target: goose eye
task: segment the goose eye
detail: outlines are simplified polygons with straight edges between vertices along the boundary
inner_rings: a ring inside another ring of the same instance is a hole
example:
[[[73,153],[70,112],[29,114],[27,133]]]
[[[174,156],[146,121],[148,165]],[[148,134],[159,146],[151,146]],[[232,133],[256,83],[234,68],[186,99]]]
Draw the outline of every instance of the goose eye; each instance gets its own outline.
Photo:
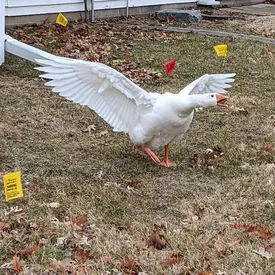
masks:
[[[214,95],[211,95],[211,97],[214,97]]]

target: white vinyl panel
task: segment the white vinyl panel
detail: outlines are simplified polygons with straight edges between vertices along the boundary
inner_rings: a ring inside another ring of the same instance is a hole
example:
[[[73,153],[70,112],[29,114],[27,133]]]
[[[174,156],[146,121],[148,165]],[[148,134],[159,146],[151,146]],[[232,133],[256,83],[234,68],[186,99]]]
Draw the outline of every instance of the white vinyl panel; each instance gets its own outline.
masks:
[[[39,6],[19,7],[6,8],[6,16],[12,16],[31,15],[47,14],[51,13],[68,12],[70,12],[84,11],[84,4],[63,4],[59,5]]]
[[[34,15],[43,14],[65,12],[75,12],[84,11],[84,1],[74,0],[8,0],[8,6],[6,9],[6,16]],[[144,0],[129,0],[129,7],[137,7],[155,5],[171,4],[192,3],[196,2],[198,0],[150,0],[152,1]],[[99,10],[121,8],[125,8],[127,1],[125,0],[95,0],[95,10]]]
[[[83,3],[83,0],[6,0],[7,3],[8,1],[8,7],[21,7],[36,6],[53,5],[66,4]]]
[[[5,45],[5,41],[4,37],[5,33],[5,8],[2,4],[2,6],[0,6],[0,66],[4,61],[4,56],[5,50],[4,52]]]

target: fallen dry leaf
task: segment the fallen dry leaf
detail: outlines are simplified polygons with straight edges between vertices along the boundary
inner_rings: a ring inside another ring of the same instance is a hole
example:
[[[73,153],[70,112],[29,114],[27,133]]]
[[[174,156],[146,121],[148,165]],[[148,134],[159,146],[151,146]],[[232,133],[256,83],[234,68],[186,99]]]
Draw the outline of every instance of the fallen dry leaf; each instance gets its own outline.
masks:
[[[84,131],[84,132],[88,132],[90,137],[91,134],[91,131],[95,131],[96,130],[96,126],[94,125],[89,125]]]
[[[160,236],[161,235],[164,239],[164,233],[167,232],[167,224],[163,222],[161,223],[156,224],[155,222],[154,227],[155,228],[154,232],[158,232]]]
[[[140,68],[138,63],[134,61],[132,50],[135,45],[135,41],[152,40],[172,40],[175,36],[175,39],[183,39],[185,35],[179,35],[157,31],[152,33],[146,32],[142,32],[140,25],[142,23],[148,23],[148,18],[138,19],[138,25],[133,21],[134,27],[128,20],[135,21],[136,19],[129,18],[125,19],[125,23],[122,22],[120,17],[120,24],[114,24],[114,22],[98,21],[96,25],[78,22],[75,25],[72,21],[65,29],[53,23],[47,21],[40,25],[28,26],[22,29],[17,29],[9,30],[9,34],[20,41],[40,47],[46,47],[55,55],[85,60],[101,62],[110,66],[123,73],[138,84],[143,83],[152,79],[158,79],[163,76],[160,72],[148,68]],[[125,60],[117,61],[118,57],[115,53],[118,50],[126,55]],[[132,37],[133,41],[125,43],[124,37]],[[149,19],[149,23],[159,24],[158,20],[153,19]]]
[[[40,250],[41,246],[39,244],[35,244],[34,246],[21,250],[17,251],[16,254],[17,256],[21,256],[23,258],[29,258],[34,254]]]
[[[206,166],[206,161],[204,157],[205,156],[200,155],[202,156],[197,156],[197,154],[195,154],[194,159],[195,159],[198,166],[204,166],[202,167]]]
[[[267,48],[267,50],[268,54],[272,55],[273,48],[271,48],[273,47],[269,45]]]
[[[271,231],[266,228],[262,226],[258,226],[260,225],[253,227],[253,226],[246,229],[245,230],[246,232],[255,234],[264,239],[269,239],[273,237],[274,235]]]
[[[146,243],[146,242],[142,240],[139,240],[135,242],[134,245],[138,250],[148,250],[148,243]]]
[[[173,254],[161,262],[160,265],[162,267],[171,267],[171,266],[179,263],[183,261],[183,256],[181,254],[175,253]]]
[[[76,275],[89,275],[88,271],[87,270],[86,266],[82,265],[78,266],[77,265],[77,270],[75,274]]]
[[[221,165],[222,161],[222,157],[224,154],[224,150],[220,146],[216,146],[212,148],[214,149],[209,148],[206,150],[205,150],[204,154],[194,154],[194,159],[193,157],[192,162],[195,162],[197,166],[201,167],[217,167]]]
[[[77,269],[75,261],[74,261],[70,259],[65,259],[61,261],[58,261],[54,259],[53,260],[51,264],[51,267],[53,271],[59,274],[77,274],[75,273]]]
[[[88,252],[77,246],[77,247],[74,248],[74,257],[76,261],[84,263],[85,262],[88,260],[92,260],[94,258],[88,253],[90,252]]]
[[[0,230],[4,231],[8,231],[10,229],[11,225],[11,223],[7,221],[0,220]]]
[[[115,261],[110,257],[103,257],[102,260],[106,263],[112,265],[116,264],[115,263]]]
[[[80,215],[73,219],[73,222],[75,226],[74,227],[75,230],[77,231],[81,231],[83,228],[87,220],[87,214],[84,214]]]
[[[134,180],[132,180],[129,185],[133,187],[134,186],[136,186],[140,184],[140,181],[136,179]]]
[[[203,206],[199,206],[198,211],[198,217],[201,218],[202,218],[205,212],[205,208]]]
[[[268,153],[272,153],[275,152],[275,148],[272,146],[263,146],[262,145],[261,150]]]
[[[241,269],[239,270],[246,274],[249,274],[249,268],[248,267],[244,267]]]
[[[245,232],[256,235],[262,238],[267,240],[272,238],[274,235],[270,230],[265,227],[260,225],[254,226],[249,225],[245,224],[240,224],[242,223],[238,222],[234,224],[233,223],[233,228],[240,229],[244,229],[245,231]]]
[[[167,246],[167,241],[162,237],[164,236],[162,236],[157,233],[153,233],[149,238],[148,244],[150,245],[148,246],[154,246],[156,249],[161,250]]]
[[[23,271],[24,269],[24,261],[21,260],[20,257],[16,256],[14,256],[12,262],[12,264],[11,269],[16,272],[19,273]]]
[[[218,239],[216,240],[215,240],[214,244],[214,248],[220,253],[225,253],[227,249],[227,246],[222,240]]]
[[[231,254],[236,246],[239,246],[241,242],[241,240],[237,240],[233,241],[230,243],[224,241],[223,239],[217,238],[214,243],[213,245],[216,250],[220,253],[224,255],[227,254]]]
[[[121,268],[125,274],[138,275],[141,270],[140,266],[133,260],[131,259],[127,256],[126,256],[124,261],[121,262]]]
[[[108,135],[108,131],[106,130],[104,131],[102,131],[97,134],[98,137],[102,137],[103,136]]]
[[[239,114],[247,116],[248,114],[248,110],[247,110],[243,108],[237,108],[237,111]]]
[[[275,244],[270,244],[272,245],[267,245],[265,248],[265,250],[269,252],[270,254],[271,252],[274,257],[275,255]]]

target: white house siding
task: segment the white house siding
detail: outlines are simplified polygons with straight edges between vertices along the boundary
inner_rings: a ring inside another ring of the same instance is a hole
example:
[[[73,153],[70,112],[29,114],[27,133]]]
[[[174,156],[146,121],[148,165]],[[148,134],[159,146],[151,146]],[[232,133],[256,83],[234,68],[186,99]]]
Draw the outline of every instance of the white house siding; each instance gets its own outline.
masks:
[[[0,66],[4,61],[4,50],[5,46],[4,42],[5,26],[5,22],[4,11],[5,9],[3,5],[1,6],[0,7]]]
[[[4,0],[6,9],[5,10],[6,16],[18,16],[31,15],[48,14],[62,12],[75,12],[84,11],[84,0]],[[156,5],[175,4],[196,3],[198,0],[129,0],[129,8],[133,7],[152,6]],[[127,0],[94,0],[95,10],[113,9],[124,8],[126,7]]]

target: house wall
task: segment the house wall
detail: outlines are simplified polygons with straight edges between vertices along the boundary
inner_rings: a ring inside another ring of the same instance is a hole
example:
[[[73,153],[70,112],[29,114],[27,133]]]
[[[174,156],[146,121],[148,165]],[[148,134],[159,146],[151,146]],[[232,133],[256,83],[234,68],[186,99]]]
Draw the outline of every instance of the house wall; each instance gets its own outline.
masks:
[[[84,0],[4,0],[6,3],[6,16],[20,16],[29,15],[48,14],[62,12],[77,12],[84,11]],[[129,0],[129,8],[140,7],[144,7],[160,5],[171,4],[177,4],[196,3],[196,0]],[[125,8],[128,0],[94,0],[95,10],[103,10]]]
[[[0,0],[5,2],[6,27],[15,25],[19,25],[37,23],[41,22],[46,19],[55,20],[57,13],[62,12],[69,20],[73,20],[81,18],[85,18],[84,11],[84,0]],[[161,9],[172,8],[183,8],[196,6],[197,0],[129,0],[129,15],[142,15],[151,13]],[[94,0],[95,6],[95,18],[104,18],[120,16],[126,14],[126,10],[127,0]],[[266,0],[218,0],[221,2],[221,6],[234,6],[248,4],[254,4],[263,2]]]
[[[84,0],[4,0],[6,5],[6,26],[20,25],[27,24],[38,23],[46,19],[52,20],[56,20],[57,13],[62,12],[69,20],[73,20],[81,18],[85,18],[84,9]],[[139,15],[152,13],[161,9],[172,8],[181,8],[193,6],[196,6],[197,0],[129,0],[129,15]],[[126,10],[127,0],[94,0],[95,10],[95,18],[103,18],[114,17],[126,14]]]
[[[5,9],[3,5],[1,6],[0,7],[0,66],[4,61],[4,49],[5,47],[4,42],[5,26],[5,17],[4,15]]]
[[[219,0],[221,5],[219,6],[226,6],[230,7],[235,6],[252,5],[266,2],[266,0]]]

